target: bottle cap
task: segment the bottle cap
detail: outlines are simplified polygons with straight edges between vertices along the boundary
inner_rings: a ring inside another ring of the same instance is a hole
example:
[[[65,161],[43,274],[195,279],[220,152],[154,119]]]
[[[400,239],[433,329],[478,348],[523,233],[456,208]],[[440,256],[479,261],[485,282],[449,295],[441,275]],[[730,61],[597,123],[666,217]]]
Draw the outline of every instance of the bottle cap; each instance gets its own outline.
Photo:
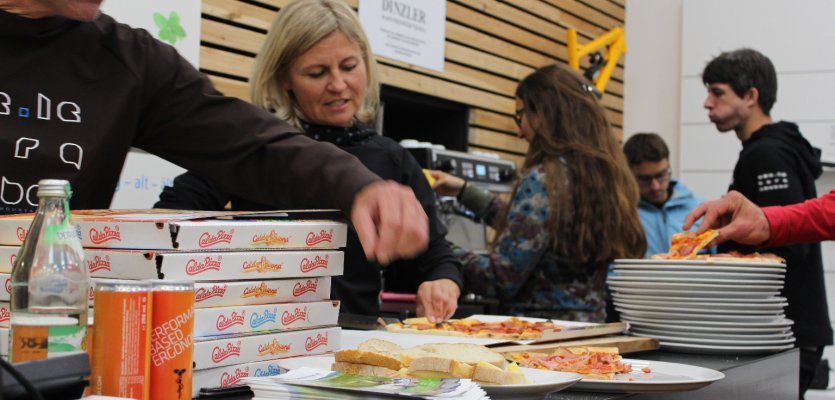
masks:
[[[41,179],[38,184],[38,190],[37,194],[39,197],[48,196],[54,196],[69,197],[71,194],[70,184],[67,180],[55,179]]]

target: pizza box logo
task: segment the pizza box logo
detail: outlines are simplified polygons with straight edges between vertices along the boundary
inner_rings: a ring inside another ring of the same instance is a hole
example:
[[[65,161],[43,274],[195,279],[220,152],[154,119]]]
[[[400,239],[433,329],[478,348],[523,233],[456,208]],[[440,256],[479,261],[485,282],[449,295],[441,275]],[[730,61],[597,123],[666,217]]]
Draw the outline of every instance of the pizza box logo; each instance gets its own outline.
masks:
[[[235,343],[227,343],[226,347],[215,346],[212,351],[212,363],[218,363],[228,358],[241,355],[241,342],[240,340]]]
[[[0,323],[10,321],[10,312],[8,308],[7,307],[3,307],[1,308],[0,309]]]
[[[216,323],[216,327],[218,331],[222,331],[227,329],[235,325],[239,325],[243,326],[245,321],[245,317],[246,311],[242,311],[240,314],[236,311],[233,311],[228,318],[225,314],[219,315]]]
[[[204,287],[199,288],[195,293],[195,301],[200,302],[208,299],[214,297],[218,297],[222,298],[224,296],[228,286],[227,284],[223,284],[219,285],[214,285],[209,290]]]
[[[306,338],[305,344],[305,348],[308,352],[313,350],[321,346],[327,346],[328,342],[328,338],[327,333],[325,334],[318,333],[315,337],[311,336],[311,337]]]
[[[322,229],[318,234],[314,232],[309,232],[306,238],[306,246],[314,246],[325,242],[332,243],[333,235],[333,228],[328,231]]]
[[[100,231],[94,227],[89,230],[89,237],[92,243],[97,244],[102,244],[109,241],[114,241],[121,242],[121,237],[119,225],[115,225],[113,228],[106,226]]]
[[[226,372],[223,373],[220,378],[220,386],[221,388],[233,386],[239,384],[242,378],[249,376],[249,367],[245,367],[244,369],[236,368],[233,374],[230,374]]]
[[[190,259],[186,264],[185,270],[187,275],[197,275],[207,271],[212,270],[219,271],[221,267],[222,256],[218,256],[217,259],[214,259],[210,256],[206,256],[203,260],[193,259],[195,258]]]
[[[271,355],[276,355],[289,352],[291,349],[291,344],[283,344],[274,338],[271,342],[258,345],[258,356]]]
[[[261,273],[270,272],[277,272],[281,271],[282,267],[282,263],[271,263],[267,257],[263,256],[259,259],[254,261],[245,261],[242,265],[242,272],[246,273],[253,272]]]
[[[297,307],[292,314],[288,311],[284,311],[281,321],[283,325],[287,326],[298,320],[305,321],[307,314],[307,306],[302,309]]]
[[[16,230],[16,235],[19,241],[23,242],[25,239],[28,233],[26,229],[23,227],[18,226]]]
[[[102,270],[111,271],[111,264],[109,255],[102,257],[98,255],[90,259],[85,260],[87,264],[89,272],[91,273]]]
[[[318,268],[323,268],[328,269],[329,255],[323,257],[316,255],[312,261],[306,257],[302,259],[300,266],[301,272],[306,273]]]
[[[281,369],[273,364],[268,364],[264,369],[256,368],[253,375],[255,377],[261,377],[272,376],[281,374]]]
[[[266,233],[253,235],[251,245],[261,245],[269,247],[276,246],[285,245],[289,243],[289,237],[280,235],[273,230],[269,231],[271,232]]]
[[[243,293],[241,297],[244,298],[253,297],[257,298],[268,297],[273,297],[277,295],[278,289],[267,286],[265,282],[261,282],[260,285],[245,288]]]
[[[234,229],[231,229],[228,233],[224,230],[219,230],[217,234],[213,235],[208,232],[204,232],[200,237],[198,241],[198,245],[202,248],[206,248],[214,246],[218,244],[223,243],[231,244],[233,237],[234,233]]]
[[[277,310],[275,307],[272,311],[268,310],[264,310],[264,314],[259,314],[256,312],[252,312],[250,319],[250,328],[256,328],[271,322],[275,324],[277,316]]]
[[[319,281],[307,280],[305,284],[298,282],[294,285],[293,292],[293,297],[299,297],[304,294],[310,292],[316,292]]]

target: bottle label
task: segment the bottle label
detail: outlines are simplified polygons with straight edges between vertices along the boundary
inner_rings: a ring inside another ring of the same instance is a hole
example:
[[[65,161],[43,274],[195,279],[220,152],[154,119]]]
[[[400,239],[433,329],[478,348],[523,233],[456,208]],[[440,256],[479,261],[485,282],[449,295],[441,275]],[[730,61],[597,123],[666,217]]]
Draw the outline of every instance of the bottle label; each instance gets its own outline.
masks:
[[[86,351],[86,326],[34,326],[18,325],[12,327],[11,344],[12,362],[20,362],[48,358]]]
[[[80,243],[82,238],[80,226],[68,223],[70,222],[66,218],[61,224],[49,225],[45,226],[44,230],[43,243],[50,245],[66,245],[72,248],[79,256],[83,258],[83,250]]]

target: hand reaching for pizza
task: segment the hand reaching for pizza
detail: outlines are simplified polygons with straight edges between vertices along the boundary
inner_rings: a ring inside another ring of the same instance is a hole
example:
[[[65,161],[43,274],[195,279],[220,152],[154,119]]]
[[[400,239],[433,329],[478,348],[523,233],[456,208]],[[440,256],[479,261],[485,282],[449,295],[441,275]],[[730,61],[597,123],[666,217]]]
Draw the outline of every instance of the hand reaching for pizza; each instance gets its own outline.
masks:
[[[423,282],[418,288],[417,295],[417,308],[416,312],[418,316],[424,316],[431,322],[440,322],[448,319],[453,315],[457,308],[457,304],[460,293],[460,289],[456,283],[449,279],[440,279],[436,280]]]
[[[770,226],[762,210],[740,193],[736,191],[730,191],[720,199],[704,202],[692,210],[686,217],[682,229],[689,230],[699,218],[704,217],[703,221],[699,227],[694,233],[698,235],[712,228],[722,228],[713,243],[717,244],[727,240],[733,240],[741,244],[763,245],[771,238]]]

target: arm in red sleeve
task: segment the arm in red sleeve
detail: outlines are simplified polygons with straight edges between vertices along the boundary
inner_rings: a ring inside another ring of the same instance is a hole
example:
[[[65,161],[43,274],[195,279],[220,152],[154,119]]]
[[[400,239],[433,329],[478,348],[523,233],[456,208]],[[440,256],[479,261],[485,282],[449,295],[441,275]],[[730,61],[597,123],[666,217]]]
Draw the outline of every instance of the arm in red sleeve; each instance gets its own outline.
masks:
[[[771,226],[771,238],[766,246],[779,246],[797,243],[809,243],[835,239],[835,189],[829,193],[818,198],[809,200],[795,205],[766,207],[762,209]]]

